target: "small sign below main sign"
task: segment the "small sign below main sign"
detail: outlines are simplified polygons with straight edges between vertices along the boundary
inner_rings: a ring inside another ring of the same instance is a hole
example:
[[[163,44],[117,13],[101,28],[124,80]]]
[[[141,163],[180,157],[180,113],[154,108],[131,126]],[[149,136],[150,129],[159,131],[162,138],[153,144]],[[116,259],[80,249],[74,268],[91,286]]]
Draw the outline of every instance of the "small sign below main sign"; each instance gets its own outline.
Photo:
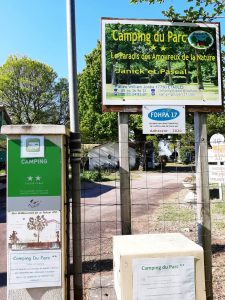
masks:
[[[209,165],[209,183],[216,183],[225,184],[225,165]]]
[[[185,106],[165,106],[167,107],[159,106],[143,106],[143,113],[142,117],[143,121],[143,134],[185,134]]]

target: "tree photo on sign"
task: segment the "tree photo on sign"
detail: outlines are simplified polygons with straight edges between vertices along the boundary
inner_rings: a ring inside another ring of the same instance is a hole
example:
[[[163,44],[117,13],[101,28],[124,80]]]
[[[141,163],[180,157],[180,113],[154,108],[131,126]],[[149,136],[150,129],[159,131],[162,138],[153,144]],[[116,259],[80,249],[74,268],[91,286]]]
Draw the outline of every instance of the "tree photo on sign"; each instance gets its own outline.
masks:
[[[44,215],[39,215],[35,218],[31,217],[29,218],[29,222],[27,223],[27,227],[29,230],[33,230],[37,232],[38,233],[34,233],[34,237],[35,235],[37,238],[37,243],[41,242],[40,241],[40,234],[47,225],[48,227],[48,223],[47,220]]]
[[[111,100],[115,100],[115,104],[122,104],[126,104],[127,100],[132,100],[136,100],[135,104],[143,104],[140,100],[147,100],[149,104],[156,103],[158,100],[167,102],[184,100],[188,104],[202,104],[205,102],[216,105],[221,104],[221,97],[219,92],[220,74],[220,70],[218,66],[218,46],[217,39],[219,27],[217,23],[211,24],[174,23],[161,21],[127,20],[109,20],[103,19],[103,27],[105,31],[105,40],[103,44],[103,60],[105,55],[105,69],[106,99],[102,99],[104,104],[114,104]]]

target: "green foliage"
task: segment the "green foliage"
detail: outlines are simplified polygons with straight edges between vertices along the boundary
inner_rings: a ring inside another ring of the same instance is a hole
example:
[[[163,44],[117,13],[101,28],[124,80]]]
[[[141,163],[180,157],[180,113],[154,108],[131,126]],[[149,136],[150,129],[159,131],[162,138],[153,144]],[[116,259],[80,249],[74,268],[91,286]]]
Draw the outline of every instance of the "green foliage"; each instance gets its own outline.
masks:
[[[57,75],[52,68],[45,64],[31,59],[27,57],[10,56],[5,63],[0,68],[0,101],[6,108],[13,122],[17,124],[30,123],[53,123],[60,124],[65,123],[68,118],[68,85],[66,79],[61,79],[57,82]]]
[[[137,130],[142,130],[142,115],[138,114],[140,115],[135,114],[131,114],[129,118],[129,126],[130,130],[136,131]]]
[[[51,123],[56,124],[62,124],[70,126],[69,125],[69,87],[68,80],[65,78],[60,78],[58,82],[55,84],[54,89],[54,103],[53,108],[49,112]]]
[[[172,20],[181,20],[190,21],[203,20],[201,21],[211,20],[216,17],[221,15],[224,12],[225,8],[225,2],[222,0],[187,0],[188,3],[193,3],[188,5],[187,9],[184,10],[182,15],[179,13],[175,12],[174,7],[172,6],[171,5],[167,11],[162,11],[163,15]],[[136,4],[144,2],[146,2],[150,4],[155,4],[157,3],[162,4],[166,2],[168,2],[164,0],[130,0],[130,3]]]
[[[180,149],[180,160],[184,163],[190,163],[189,158],[188,159],[187,153],[191,153],[190,154],[192,158],[192,160],[193,160],[195,152],[195,150],[193,146],[182,146]]]
[[[193,122],[194,122],[192,114],[187,114],[186,119],[186,133],[181,135],[180,136],[180,140],[181,146],[190,146],[194,145],[194,127]]]
[[[209,139],[213,134],[217,133],[220,133],[224,135],[225,135],[225,112],[221,113],[216,113],[208,114],[207,119],[207,127]]]
[[[80,124],[81,138],[83,143],[102,142],[109,140],[113,141],[117,139],[117,114],[113,113],[102,113],[102,102],[101,85],[102,87],[101,78],[101,46],[99,42],[98,42],[96,47],[90,54],[86,55],[86,66],[78,78],[78,98],[79,104]]]
[[[97,171],[85,171],[80,175],[81,181],[102,181],[102,175],[100,171],[96,170]]]

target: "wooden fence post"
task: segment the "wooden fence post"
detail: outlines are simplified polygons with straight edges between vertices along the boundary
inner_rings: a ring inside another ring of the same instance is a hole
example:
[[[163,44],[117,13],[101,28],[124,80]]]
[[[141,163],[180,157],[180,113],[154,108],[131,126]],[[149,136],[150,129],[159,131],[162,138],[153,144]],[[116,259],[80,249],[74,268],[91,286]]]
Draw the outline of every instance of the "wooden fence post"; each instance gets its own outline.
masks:
[[[213,300],[212,275],[212,261],[211,238],[211,216],[210,207],[209,190],[208,167],[208,157],[207,134],[207,124],[206,126],[207,115],[203,113],[194,113],[195,135],[195,150],[196,172],[196,182],[197,202],[198,236],[198,240],[199,244],[203,247],[204,251],[205,282],[206,286],[206,294],[207,300]]]
[[[130,182],[129,159],[129,149],[128,140],[129,128],[128,124],[129,120],[129,113],[120,112],[118,115],[119,140],[119,160],[120,182],[120,187],[121,219],[121,223],[122,235],[131,235],[131,207],[130,186]]]

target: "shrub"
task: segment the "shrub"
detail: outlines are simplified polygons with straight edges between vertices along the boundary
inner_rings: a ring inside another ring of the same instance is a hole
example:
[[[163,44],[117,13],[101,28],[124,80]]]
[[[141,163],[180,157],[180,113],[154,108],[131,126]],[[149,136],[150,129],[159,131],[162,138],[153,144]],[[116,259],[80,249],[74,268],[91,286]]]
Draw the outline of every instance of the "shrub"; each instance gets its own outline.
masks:
[[[85,171],[80,175],[81,181],[101,181],[102,179],[102,175],[100,171],[96,170],[97,171]]]
[[[189,163],[194,160],[195,150],[194,152],[194,147],[188,146],[182,146],[180,150],[180,160],[184,163]]]
[[[173,77],[173,82],[177,84],[178,83],[186,83],[186,77],[184,76],[175,76],[177,77]]]
[[[210,81],[216,86],[218,86],[218,80],[217,76],[210,76]]]
[[[198,80],[197,75],[193,75],[192,78],[192,82],[194,83],[198,83]]]

